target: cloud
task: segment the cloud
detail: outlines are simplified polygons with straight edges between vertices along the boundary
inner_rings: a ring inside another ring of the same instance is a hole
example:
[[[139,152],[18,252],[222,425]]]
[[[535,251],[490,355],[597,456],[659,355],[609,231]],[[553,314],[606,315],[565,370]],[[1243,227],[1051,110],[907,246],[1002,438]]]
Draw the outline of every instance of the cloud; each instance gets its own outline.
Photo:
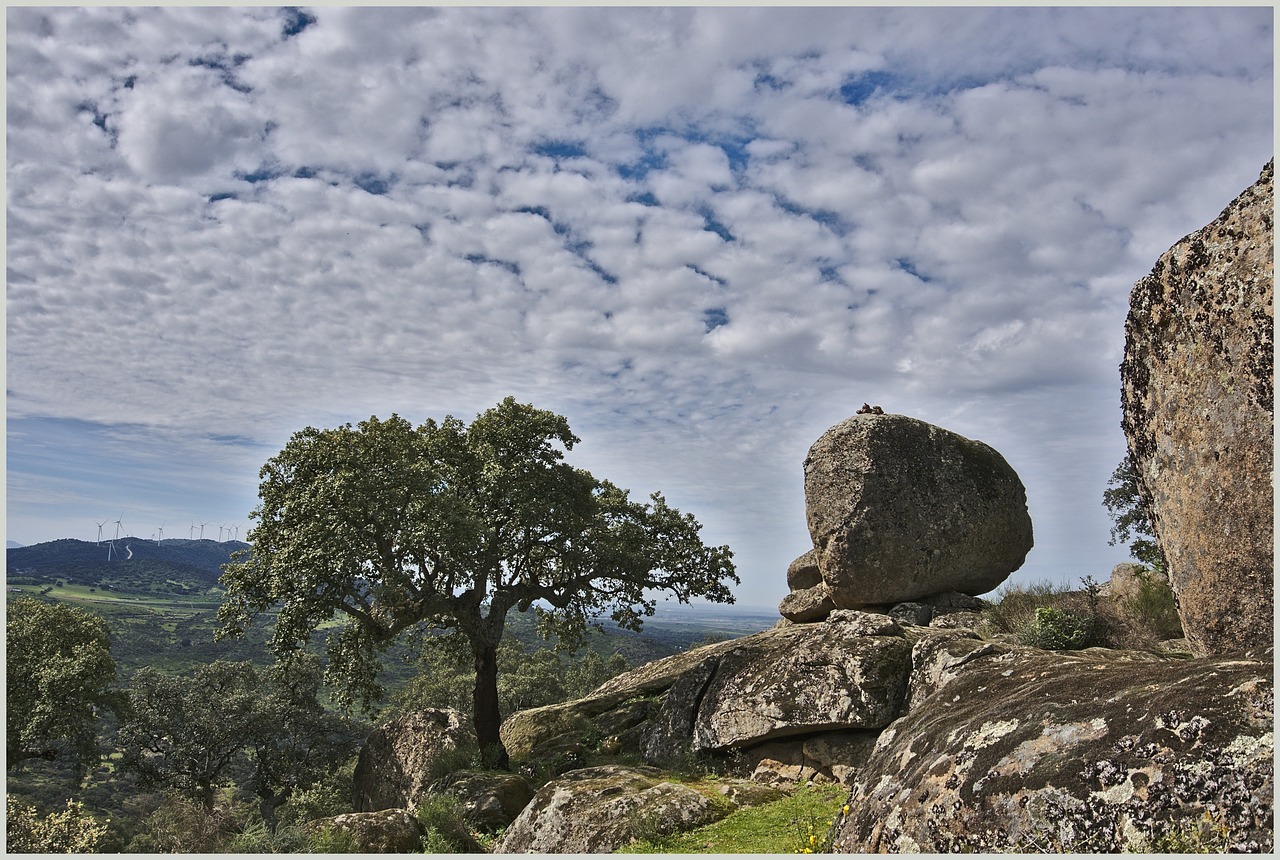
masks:
[[[984,439],[1003,451],[1027,481],[1042,546],[1027,573],[1077,574],[1073,544],[1095,568],[1115,558],[1098,517],[1101,489],[1120,455],[1116,375],[1129,287],[1174,240],[1211,219],[1271,157],[1271,14],[1264,9],[315,8],[308,20],[284,9],[8,9],[8,409],[16,422],[75,421],[53,438],[70,450],[77,427],[131,428],[121,436],[173,467],[173,492],[146,484],[158,498],[194,493],[184,471],[230,436],[254,440],[224,461],[245,511],[254,503],[256,465],[297,429],[387,414],[470,417],[508,394],[566,413],[581,437],[584,464],[642,494],[660,488],[735,542],[751,603],[776,602],[785,564],[805,546],[798,463],[815,437],[869,399]],[[11,525],[57,518],[38,490],[51,454],[11,480]],[[64,472],[60,511],[107,489]]]

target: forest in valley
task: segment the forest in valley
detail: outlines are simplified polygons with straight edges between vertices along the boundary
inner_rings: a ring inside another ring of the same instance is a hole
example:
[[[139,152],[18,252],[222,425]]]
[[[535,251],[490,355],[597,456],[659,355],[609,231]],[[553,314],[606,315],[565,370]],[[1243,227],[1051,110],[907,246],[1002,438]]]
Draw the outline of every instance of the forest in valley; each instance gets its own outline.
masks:
[[[134,556],[123,562],[92,541],[63,540],[9,551],[7,587],[9,709],[6,786],[10,850],[19,850],[26,838],[38,849],[107,852],[325,851],[322,837],[306,829],[307,822],[351,811],[351,779],[363,739],[376,724],[419,707],[451,707],[469,713],[475,676],[470,656],[457,637],[423,629],[392,646],[383,657],[381,704],[370,710],[339,707],[323,684],[324,636],[317,636],[288,668],[278,665],[268,646],[272,619],[265,618],[239,638],[216,639],[222,594],[217,567],[245,544],[202,541],[129,542]],[[773,623],[763,615],[688,612],[660,614],[637,633],[612,627],[589,631],[580,647],[565,653],[539,635],[531,613],[512,613],[498,654],[502,714],[579,697],[621,671],[700,644],[754,632]],[[39,695],[72,683],[91,691],[80,713],[42,713]],[[76,640],[76,660],[31,664]]]

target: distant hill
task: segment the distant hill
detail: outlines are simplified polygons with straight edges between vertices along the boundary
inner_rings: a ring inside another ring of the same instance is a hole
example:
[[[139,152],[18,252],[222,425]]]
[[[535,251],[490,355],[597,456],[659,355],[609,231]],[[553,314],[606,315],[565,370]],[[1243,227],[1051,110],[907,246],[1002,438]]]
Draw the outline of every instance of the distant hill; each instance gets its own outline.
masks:
[[[6,548],[19,548],[23,546],[23,545],[14,541],[10,540],[6,542]]]
[[[168,539],[161,542],[133,537],[100,542],[64,539],[6,550],[6,579],[11,584],[40,584],[61,581],[123,591],[186,594],[205,592],[217,586],[221,565],[229,561],[233,552],[248,548],[249,544],[238,541]]]

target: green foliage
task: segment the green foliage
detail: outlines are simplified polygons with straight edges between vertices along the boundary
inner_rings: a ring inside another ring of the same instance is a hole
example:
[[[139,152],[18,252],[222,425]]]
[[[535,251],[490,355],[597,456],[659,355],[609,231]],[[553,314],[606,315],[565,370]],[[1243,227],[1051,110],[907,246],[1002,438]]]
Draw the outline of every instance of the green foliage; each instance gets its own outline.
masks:
[[[326,826],[310,833],[307,837],[304,849],[305,853],[354,855],[359,853],[359,847],[353,834],[343,830]]]
[[[830,829],[840,811],[845,790],[835,785],[804,786],[783,799],[763,805],[738,809],[720,820],[688,832],[638,840],[618,849],[617,853],[707,853],[728,854],[751,853],[819,853],[830,850]]]
[[[260,674],[249,662],[214,662],[185,676],[171,677],[145,668],[134,675],[130,690],[130,714],[118,733],[125,766],[138,773],[147,785],[168,787],[211,809],[217,788],[237,764],[252,770],[247,786],[259,797],[264,819],[270,829],[275,827],[274,811],[293,791],[312,784],[345,757],[358,740],[359,731],[347,721],[328,713],[317,700],[321,672],[314,658],[295,660],[289,668],[277,667]]]
[[[235,818],[236,809],[228,805],[207,807],[202,803],[180,794],[167,793],[158,808],[143,820],[127,848],[128,853],[221,853],[228,838],[240,828]]]
[[[352,811],[351,795],[354,782],[354,772],[359,756],[352,755],[340,765],[327,773],[307,787],[294,791],[278,812],[279,826],[281,830],[300,826],[315,820],[332,817]]]
[[[12,854],[91,853],[97,849],[108,829],[107,824],[99,822],[85,811],[82,803],[68,799],[63,810],[41,816],[35,807],[22,804],[7,793],[6,798],[6,838],[5,851]]]
[[[413,813],[423,834],[423,853],[473,853],[480,849],[462,814],[458,798],[447,793],[431,795],[419,801]]]
[[[1140,475],[1130,456],[1126,455],[1113,473],[1103,494],[1103,503],[1113,519],[1110,544],[1114,545],[1119,541],[1132,541],[1129,545],[1134,559],[1155,569],[1164,570],[1165,560],[1162,550],[1157,542],[1148,512],[1148,506],[1143,493]]]
[[[1098,616],[1045,606],[1035,608],[1033,622],[1025,628],[1022,634],[1023,641],[1030,646],[1051,650],[1076,650],[1088,647],[1095,643]]]
[[[1229,827],[1220,819],[1207,810],[1200,819],[1184,819],[1175,823],[1162,835],[1152,840],[1150,850],[1142,853],[1196,854],[1223,854],[1231,852],[1233,847]]]
[[[1155,636],[1161,639],[1179,638],[1183,635],[1176,599],[1168,583],[1156,577],[1149,570],[1138,574],[1139,584],[1137,593],[1124,602],[1124,607],[1138,622]]]
[[[171,788],[211,810],[217,788],[231,763],[244,754],[245,740],[260,730],[257,703],[260,681],[250,663],[214,662],[184,677],[171,677],[146,668],[133,675],[130,686],[130,714],[121,727],[118,741],[124,753],[123,764],[138,773],[147,785]]]
[[[985,625],[994,632],[1012,634],[1025,644],[1050,650],[1072,650],[1105,644],[1108,626],[1101,611],[1098,585],[1085,576],[1083,590],[1074,590],[1045,581],[1029,585],[1010,584],[1001,590],[999,601],[987,605],[983,611]]]
[[[88,612],[24,597],[9,604],[6,627],[6,735],[7,763],[11,767],[30,757],[52,758],[64,747],[85,767],[98,758],[95,728],[102,711],[119,709],[120,698],[110,690],[117,673],[110,651],[110,633],[104,620]]]
[[[1070,592],[1065,586],[1057,586],[1047,580],[1029,584],[1008,583],[1002,587],[998,595],[999,599],[986,605],[982,611],[985,623],[993,632],[1019,634],[1034,622],[1036,607],[1062,605],[1068,601]]]
[[[260,612],[280,607],[271,646],[283,658],[296,653],[318,627],[337,615],[345,624],[329,636],[326,679],[336,687],[339,701],[370,706],[381,697],[380,656],[401,633],[421,624],[458,630],[467,640],[477,668],[474,721],[481,746],[500,748],[497,655],[508,610],[527,611],[537,603],[540,627],[572,643],[602,615],[635,630],[654,609],[653,592],[669,592],[683,602],[696,595],[718,602],[733,602],[725,581],[738,582],[728,547],[705,547],[697,520],[668,506],[660,493],[644,504],[629,501],[626,492],[562,461],[577,440],[564,417],[507,399],[467,424],[451,416],[416,427],[396,415],[329,430],[303,429],[263,467],[249,550],[224,568],[227,597],[220,614],[226,636],[243,632]]]
[[[607,680],[627,670],[627,661],[616,652],[607,658],[594,651],[584,650],[567,656],[552,648],[531,649],[520,642],[507,637],[498,648],[498,692],[501,710],[505,714],[583,697]],[[393,699],[393,709],[399,713],[427,707],[451,707],[465,712],[471,707],[474,683],[474,660],[462,636],[425,636],[416,664],[417,672]]]

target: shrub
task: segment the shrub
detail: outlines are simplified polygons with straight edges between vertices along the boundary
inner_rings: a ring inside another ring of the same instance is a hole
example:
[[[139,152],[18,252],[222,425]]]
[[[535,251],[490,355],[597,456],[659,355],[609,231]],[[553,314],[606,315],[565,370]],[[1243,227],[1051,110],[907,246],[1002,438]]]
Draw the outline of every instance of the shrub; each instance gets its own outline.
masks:
[[[471,833],[462,815],[458,799],[449,793],[431,794],[422,799],[415,808],[414,815],[423,833],[423,853],[472,853],[480,851],[480,847]]]
[[[1138,574],[1139,586],[1136,594],[1124,602],[1124,608],[1145,628],[1160,639],[1178,638],[1184,635],[1177,609],[1177,602],[1172,590],[1168,584],[1152,575],[1151,571],[1144,571]]]
[[[90,853],[95,851],[108,829],[107,823],[100,823],[84,811],[83,804],[69,799],[62,811],[40,816],[35,807],[23,805],[10,795],[6,795],[6,853]]]
[[[304,853],[341,854],[355,854],[359,852],[359,847],[354,836],[350,832],[326,826],[308,834],[303,849]]]
[[[720,853],[727,854],[750,853],[822,853],[831,849],[832,826],[841,813],[841,805],[847,793],[842,787],[828,784],[803,787],[777,801],[758,806],[741,808],[718,821],[687,832],[663,836],[655,841],[640,839],[620,847],[616,853]]]
[[[1085,648],[1095,643],[1098,620],[1096,615],[1045,606],[1035,608],[1033,621],[1022,631],[1021,638],[1025,644],[1049,650],[1075,650]]]

